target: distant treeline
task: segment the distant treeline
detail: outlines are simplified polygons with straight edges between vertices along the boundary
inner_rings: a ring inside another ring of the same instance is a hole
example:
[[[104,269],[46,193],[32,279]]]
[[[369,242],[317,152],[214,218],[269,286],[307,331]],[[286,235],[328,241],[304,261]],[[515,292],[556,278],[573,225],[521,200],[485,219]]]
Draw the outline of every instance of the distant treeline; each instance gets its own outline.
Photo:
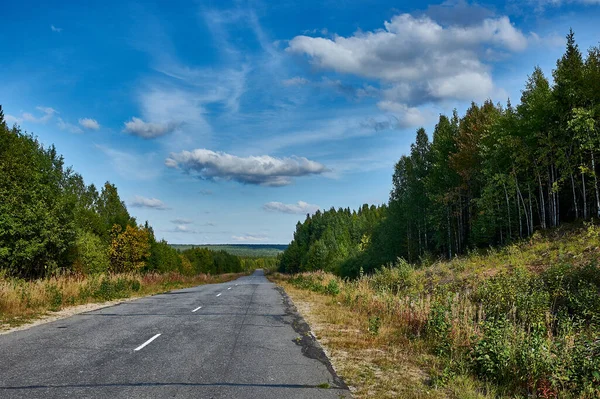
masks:
[[[181,254],[163,241],[156,240],[153,229],[147,222],[142,226],[130,215],[115,186],[108,182],[99,190],[92,184],[86,185],[82,177],[64,165],[63,159],[53,146],[46,148],[32,135],[22,132],[18,126],[8,127],[0,105],[0,275],[32,279],[65,272],[88,274],[114,272],[164,272],[177,271],[185,274],[238,272],[242,270],[241,259],[222,251],[198,250],[185,251]]]
[[[217,251],[222,250],[234,255],[244,257],[264,258],[269,257],[276,257],[284,251],[289,245],[267,244],[206,244],[202,245],[186,244],[169,244],[174,248],[180,251],[184,251],[193,248],[206,248]]]
[[[482,105],[472,104],[461,118],[456,111],[451,116],[441,115],[430,140],[424,129],[419,129],[409,155],[402,156],[395,166],[390,197],[387,207],[373,209],[376,225],[363,225],[365,205],[360,213],[347,210],[319,212],[297,226],[294,239],[282,257],[280,269],[289,272],[318,269],[331,270],[343,275],[356,276],[361,269],[367,272],[402,257],[410,262],[417,262],[427,257],[453,257],[472,248],[503,244],[532,235],[535,230],[555,227],[566,221],[600,217],[600,197],[597,174],[596,158],[600,148],[600,47],[591,47],[584,59],[570,31],[565,53],[557,62],[552,85],[537,66],[523,88],[520,105],[515,107],[509,102],[504,106],[487,101]]]

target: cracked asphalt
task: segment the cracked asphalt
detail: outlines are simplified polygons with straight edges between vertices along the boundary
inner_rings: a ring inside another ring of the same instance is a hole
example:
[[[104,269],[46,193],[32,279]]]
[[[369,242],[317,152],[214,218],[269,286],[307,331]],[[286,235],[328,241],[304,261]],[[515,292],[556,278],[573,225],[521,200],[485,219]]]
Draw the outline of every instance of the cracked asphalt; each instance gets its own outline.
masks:
[[[347,398],[352,397],[343,381],[336,375],[324,353],[311,335],[307,326],[284,293],[267,280],[260,269],[253,274],[228,283],[205,285],[143,298],[0,336],[0,398],[7,398],[256,398]]]

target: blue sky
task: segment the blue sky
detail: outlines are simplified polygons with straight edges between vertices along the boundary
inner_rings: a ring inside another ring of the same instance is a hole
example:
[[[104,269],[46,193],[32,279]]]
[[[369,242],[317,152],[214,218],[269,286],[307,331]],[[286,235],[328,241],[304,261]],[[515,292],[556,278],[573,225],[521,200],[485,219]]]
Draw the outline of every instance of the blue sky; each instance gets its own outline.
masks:
[[[134,217],[151,222],[158,236],[174,243],[289,243],[296,224],[308,212],[333,206],[357,208],[364,203],[387,203],[393,165],[408,150],[417,127],[424,126],[430,134],[440,113],[462,112],[472,100],[480,102],[488,98],[504,103],[509,96],[515,105],[527,76],[537,64],[549,75],[563,51],[565,35],[572,26],[582,51],[599,42],[600,0],[545,0],[470,3],[462,0],[428,4],[412,1],[309,0],[301,1],[97,1],[31,2],[26,0],[3,3],[0,30],[0,101],[8,120],[37,135],[44,144],[52,144],[87,182],[101,186],[107,179],[116,185]]]

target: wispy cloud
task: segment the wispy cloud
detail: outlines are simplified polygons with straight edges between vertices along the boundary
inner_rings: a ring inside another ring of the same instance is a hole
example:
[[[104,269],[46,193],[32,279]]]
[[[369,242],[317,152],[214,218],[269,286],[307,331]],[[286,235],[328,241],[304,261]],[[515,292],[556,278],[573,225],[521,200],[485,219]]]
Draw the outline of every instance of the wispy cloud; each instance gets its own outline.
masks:
[[[50,28],[52,32],[56,32],[59,33],[63,31],[63,29],[55,26],[54,25],[50,25]]]
[[[115,149],[102,145],[96,144],[95,147],[104,153],[109,159],[110,163],[118,174],[122,177],[129,180],[150,180],[155,178],[160,174],[160,170],[156,164],[156,154],[152,153],[138,154]]]
[[[239,242],[263,242],[268,240],[268,236],[261,234],[244,234],[246,235],[238,236],[234,235],[231,237],[234,241]]]
[[[318,205],[314,205],[303,201],[299,201],[295,204],[287,204],[280,202],[269,202],[263,205],[263,209],[268,211],[285,213],[292,214],[301,214],[314,213],[320,209]]]
[[[192,224],[193,222],[192,220],[188,219],[179,218],[177,219],[171,220],[171,223],[179,225],[183,225]]]
[[[240,157],[222,152],[216,152],[205,149],[197,149],[192,151],[183,151],[179,153],[171,153],[164,163],[169,167],[182,169],[187,172],[192,172],[204,179],[214,180],[218,179],[235,181],[246,184],[253,184],[267,186],[284,186],[292,183],[292,178],[296,177],[321,174],[327,171],[326,166],[303,157],[295,157],[277,158],[266,155],[260,156]]]
[[[100,125],[95,119],[87,118],[80,118],[78,121],[79,125],[80,125],[84,128],[90,130],[98,130],[100,129]]]
[[[59,113],[54,109],[50,107],[38,106],[37,105],[36,110],[42,113],[42,116],[37,117],[30,113],[26,112],[22,112],[22,120],[35,123],[40,123],[44,124],[51,120],[56,113]]]
[[[63,119],[59,117],[57,121],[57,127],[61,130],[67,131],[71,133],[78,134],[83,133],[83,130],[78,126],[69,123],[64,121]]]
[[[159,210],[165,210],[170,209],[164,203],[164,202],[156,198],[148,198],[141,196],[135,196],[134,199],[129,202],[129,206],[140,208],[147,208]]]

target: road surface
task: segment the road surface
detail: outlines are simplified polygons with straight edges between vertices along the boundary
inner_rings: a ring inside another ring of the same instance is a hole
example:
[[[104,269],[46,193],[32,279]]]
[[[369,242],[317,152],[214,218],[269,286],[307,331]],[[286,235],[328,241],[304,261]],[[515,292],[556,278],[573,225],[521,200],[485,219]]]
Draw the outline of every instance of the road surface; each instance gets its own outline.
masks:
[[[322,351],[307,332],[307,326],[290,305],[287,298],[258,270],[252,275],[227,283],[200,286],[143,298],[0,336],[0,398],[286,398],[331,398],[350,397],[348,390],[335,374]]]

